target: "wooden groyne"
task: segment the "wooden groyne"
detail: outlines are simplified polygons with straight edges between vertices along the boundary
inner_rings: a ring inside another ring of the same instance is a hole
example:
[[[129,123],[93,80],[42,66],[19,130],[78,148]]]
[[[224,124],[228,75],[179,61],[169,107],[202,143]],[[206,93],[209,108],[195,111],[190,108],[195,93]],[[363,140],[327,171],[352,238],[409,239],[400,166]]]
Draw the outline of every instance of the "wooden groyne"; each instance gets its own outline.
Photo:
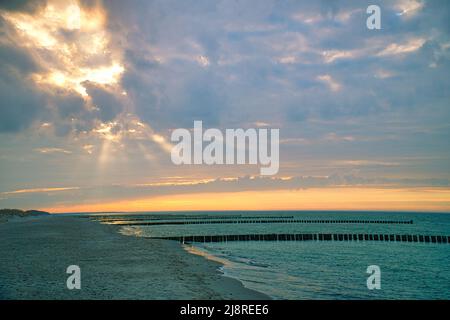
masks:
[[[413,224],[413,220],[373,220],[333,219],[262,219],[237,219],[233,220],[229,219],[220,219],[216,220],[203,220],[181,221],[156,221],[134,222],[130,222],[116,223],[122,226],[141,226],[164,225],[179,225],[202,224],[250,224],[254,223],[258,224],[277,223],[286,223],[309,224]]]
[[[230,220],[247,219],[245,220],[254,219],[294,219],[294,216],[281,216],[283,217],[277,216],[175,216],[153,217],[138,217],[128,218],[123,216],[114,218],[108,217],[110,218],[100,218],[93,216],[90,218],[104,222],[127,221],[152,221],[157,220],[161,221],[172,220],[181,220],[179,221],[188,220]]]
[[[312,233],[308,233],[304,234],[250,234],[228,235],[208,235],[186,236],[164,237],[146,237],[150,239],[161,239],[178,241],[181,243],[206,243],[221,242],[244,241],[351,241],[355,242],[370,241],[395,242],[427,243],[450,244],[450,236],[434,235],[420,235],[398,234],[346,234]]]

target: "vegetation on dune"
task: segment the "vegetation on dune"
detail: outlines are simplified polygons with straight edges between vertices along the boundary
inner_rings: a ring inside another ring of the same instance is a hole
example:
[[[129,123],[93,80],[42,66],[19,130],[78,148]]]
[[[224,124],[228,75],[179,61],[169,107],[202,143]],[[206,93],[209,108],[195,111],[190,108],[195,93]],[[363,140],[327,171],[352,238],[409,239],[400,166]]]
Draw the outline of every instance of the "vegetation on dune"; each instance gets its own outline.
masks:
[[[49,213],[44,211],[34,210],[26,210],[26,211],[18,209],[0,209],[0,220],[2,220],[13,217],[22,217],[35,216],[48,215]]]

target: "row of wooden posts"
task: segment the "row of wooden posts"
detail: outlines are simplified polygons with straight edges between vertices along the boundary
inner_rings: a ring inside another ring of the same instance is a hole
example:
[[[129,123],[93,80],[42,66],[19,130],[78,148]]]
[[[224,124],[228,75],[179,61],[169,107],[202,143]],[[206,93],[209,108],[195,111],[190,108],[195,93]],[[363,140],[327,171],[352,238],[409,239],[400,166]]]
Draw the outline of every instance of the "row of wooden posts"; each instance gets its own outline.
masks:
[[[420,235],[398,234],[340,234],[309,233],[305,234],[250,234],[228,235],[208,235],[186,236],[164,237],[148,237],[152,239],[159,239],[174,240],[183,243],[190,243],[194,242],[201,243],[220,242],[243,241],[373,241],[396,242],[434,243],[443,244],[450,244],[450,236],[436,235]]]
[[[118,222],[117,224],[124,226],[140,226],[163,225],[179,225],[202,224],[249,224],[286,223],[315,224],[413,224],[413,220],[354,220],[320,219],[247,219],[238,219],[234,220],[209,220],[187,221],[156,221],[134,222]]]

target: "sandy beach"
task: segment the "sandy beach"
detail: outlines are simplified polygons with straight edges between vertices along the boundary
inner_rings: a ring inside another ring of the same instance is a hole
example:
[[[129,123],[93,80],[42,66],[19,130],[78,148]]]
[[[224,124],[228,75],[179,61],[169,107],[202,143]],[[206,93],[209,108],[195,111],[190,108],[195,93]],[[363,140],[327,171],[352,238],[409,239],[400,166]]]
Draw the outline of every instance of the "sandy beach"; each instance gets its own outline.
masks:
[[[187,252],[176,242],[161,240],[152,240],[119,234],[116,227],[95,222],[88,219],[74,216],[55,215],[42,217],[17,218],[0,224],[0,299],[267,299],[267,296],[246,288],[239,281],[223,276],[218,270],[218,263]],[[66,286],[67,277],[66,268],[70,265],[78,265],[81,269],[81,290],[69,290]]]

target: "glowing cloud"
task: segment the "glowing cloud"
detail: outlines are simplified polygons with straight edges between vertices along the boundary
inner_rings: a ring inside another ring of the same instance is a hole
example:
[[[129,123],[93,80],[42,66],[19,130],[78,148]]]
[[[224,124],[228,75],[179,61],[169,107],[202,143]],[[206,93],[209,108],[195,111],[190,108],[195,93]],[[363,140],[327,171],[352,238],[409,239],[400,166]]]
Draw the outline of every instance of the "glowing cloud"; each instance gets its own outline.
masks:
[[[396,14],[399,16],[411,16],[415,14],[423,8],[424,4],[422,1],[418,0],[401,0],[396,6],[397,10],[401,10]]]
[[[380,56],[385,56],[398,55],[410,53],[415,51],[421,48],[425,42],[425,39],[419,38],[417,39],[412,39],[407,42],[403,44],[399,44],[393,43],[388,46],[383,50],[376,55]]]
[[[328,86],[331,91],[335,92],[340,90],[341,86],[338,82],[333,79],[330,75],[327,74],[323,75],[319,75],[316,79],[324,83]]]
[[[60,148],[36,148],[34,150],[40,153],[44,154],[59,153],[70,154],[73,152]]]
[[[13,12],[0,12],[1,16],[15,27],[18,36],[16,40],[17,44],[27,48],[37,60],[43,71],[34,74],[33,79],[38,83],[44,86],[54,86],[75,91],[87,98],[86,88],[81,84],[85,81],[101,84],[117,84],[120,75],[124,72],[120,50],[113,48],[110,43],[110,36],[105,28],[106,14],[100,5],[89,8],[83,7],[76,1],[49,1],[45,7],[33,13]],[[65,33],[70,39],[63,38]]]
[[[77,190],[80,188],[78,187],[62,187],[58,188],[43,188],[23,189],[13,191],[5,192],[4,192],[1,194],[8,195],[18,194],[33,193],[43,193],[56,192],[72,190]]]

